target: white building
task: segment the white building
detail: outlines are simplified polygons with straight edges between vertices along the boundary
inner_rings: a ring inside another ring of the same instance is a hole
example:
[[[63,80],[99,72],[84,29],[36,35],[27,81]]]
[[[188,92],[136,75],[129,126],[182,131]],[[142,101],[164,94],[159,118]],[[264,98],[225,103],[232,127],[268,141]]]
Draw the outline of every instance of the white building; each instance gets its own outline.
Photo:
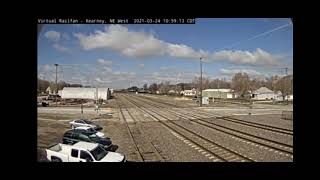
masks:
[[[58,90],[58,95],[61,96],[62,92],[62,90]]]
[[[89,88],[71,87],[64,87],[62,91],[61,92],[61,97],[64,99],[92,99],[96,100],[97,98],[105,100],[111,99],[110,98],[111,93],[109,88]]]
[[[278,97],[280,95],[276,93],[275,93],[271,90],[265,87],[262,87],[258,89],[257,90],[252,92],[252,99],[257,100],[272,100]]]
[[[226,99],[235,98],[235,95],[231,89],[207,89],[202,91],[202,95],[203,97],[216,98],[221,98]]]
[[[288,101],[293,100],[293,95],[287,95],[285,98],[285,100],[290,100]]]
[[[48,86],[47,90],[46,88],[46,93],[51,94],[52,94],[54,90],[51,90],[50,86]]]

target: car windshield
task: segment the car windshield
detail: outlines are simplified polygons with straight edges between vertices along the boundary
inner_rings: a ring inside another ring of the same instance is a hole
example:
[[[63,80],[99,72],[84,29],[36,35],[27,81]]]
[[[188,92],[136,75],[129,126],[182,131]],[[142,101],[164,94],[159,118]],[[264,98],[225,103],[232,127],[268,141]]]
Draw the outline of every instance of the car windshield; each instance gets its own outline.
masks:
[[[89,124],[93,124],[93,122],[86,120],[82,120],[86,123]]]
[[[86,130],[88,131],[86,132],[92,133],[96,133],[97,131],[92,128],[90,128]]]
[[[108,151],[107,151],[99,145],[100,146],[96,146],[98,147],[90,151],[91,153],[98,162],[100,160],[108,154]]]

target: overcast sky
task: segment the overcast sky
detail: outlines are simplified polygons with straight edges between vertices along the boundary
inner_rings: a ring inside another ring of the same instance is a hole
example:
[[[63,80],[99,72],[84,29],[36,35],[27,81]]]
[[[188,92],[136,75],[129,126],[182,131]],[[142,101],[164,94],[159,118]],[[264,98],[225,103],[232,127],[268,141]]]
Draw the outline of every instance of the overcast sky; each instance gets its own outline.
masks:
[[[289,67],[289,74],[292,74],[293,34],[293,28],[290,19],[279,19],[262,18],[258,19],[197,19],[196,24],[164,25],[157,24],[147,25],[115,25],[87,24],[75,25],[68,24],[44,25],[38,40],[38,77],[48,80],[54,80],[55,74],[54,64],[60,64],[58,71],[58,79],[71,83],[80,83],[84,85],[117,88],[126,88],[130,85],[142,86],[145,82],[150,84],[154,82],[169,81],[173,83],[180,82],[191,82],[194,77],[199,75],[199,57],[205,57],[203,67],[204,76],[211,78],[224,78],[229,79],[237,72],[247,72],[251,77],[262,78],[277,74],[282,76],[285,71],[280,68]]]

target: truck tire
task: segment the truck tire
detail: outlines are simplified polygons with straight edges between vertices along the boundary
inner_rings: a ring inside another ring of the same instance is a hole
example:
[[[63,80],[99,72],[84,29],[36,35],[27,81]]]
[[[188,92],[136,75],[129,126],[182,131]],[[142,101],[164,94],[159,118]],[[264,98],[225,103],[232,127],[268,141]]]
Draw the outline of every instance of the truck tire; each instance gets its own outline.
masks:
[[[51,157],[51,162],[61,162],[63,161],[59,158],[54,156]]]

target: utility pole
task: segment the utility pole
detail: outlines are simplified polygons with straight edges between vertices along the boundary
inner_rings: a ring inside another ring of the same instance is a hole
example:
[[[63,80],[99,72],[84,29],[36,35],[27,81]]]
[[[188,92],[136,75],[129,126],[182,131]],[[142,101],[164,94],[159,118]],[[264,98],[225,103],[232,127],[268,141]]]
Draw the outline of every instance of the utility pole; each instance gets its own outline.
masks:
[[[98,89],[97,84],[96,87],[96,110],[98,115],[99,109],[99,102]]]
[[[57,74],[58,64],[54,64],[56,68],[56,75],[55,82],[56,86],[55,90],[55,94],[56,108],[57,106],[57,93],[58,89],[57,82]]]
[[[201,61],[203,58],[204,57],[200,57],[200,101],[199,99],[200,105],[201,108],[202,106],[202,61]]]
[[[287,77],[288,73],[288,67],[284,67],[286,68],[282,68],[280,69],[285,69],[285,74]]]
[[[220,95],[220,79],[218,79],[218,97],[221,98]]]

